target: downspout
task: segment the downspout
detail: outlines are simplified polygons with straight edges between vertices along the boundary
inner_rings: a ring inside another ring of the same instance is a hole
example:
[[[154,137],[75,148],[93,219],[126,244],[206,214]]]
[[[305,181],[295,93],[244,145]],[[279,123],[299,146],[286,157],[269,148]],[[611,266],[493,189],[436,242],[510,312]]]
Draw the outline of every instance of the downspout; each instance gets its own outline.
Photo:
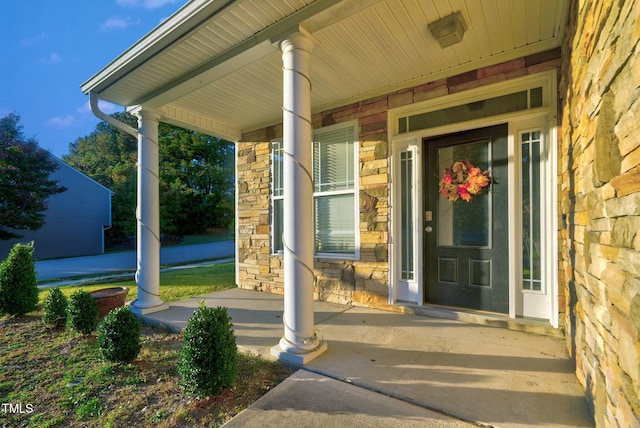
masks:
[[[108,225],[103,225],[102,234],[102,254],[104,254],[105,250],[105,231],[106,231],[112,228],[112,197],[114,193],[113,191],[109,190],[108,191]]]
[[[110,116],[99,110],[98,101],[98,96],[93,92],[89,90],[90,104],[91,110],[94,115],[118,129],[135,137],[138,138],[138,131],[130,126]]]
[[[106,114],[99,109],[98,100],[99,102],[98,96],[93,92],[89,90],[90,103],[90,107],[93,114],[100,119],[108,123],[116,128],[137,138],[138,138],[138,131],[130,126],[124,123],[119,121],[113,117]],[[109,222],[109,226],[103,226],[102,246],[102,250],[104,254],[104,232],[112,227],[111,220]],[[109,215],[111,218],[111,195],[109,203],[110,207],[109,211]]]
[[[99,109],[98,103],[99,99],[95,93],[89,90],[90,103],[90,107],[93,114],[97,117],[108,123],[116,128],[137,138],[138,136],[138,131],[130,126],[106,114]],[[102,237],[102,254],[105,250],[104,232],[112,227],[111,216],[111,195],[114,193],[110,191],[109,200],[109,226],[103,226]]]

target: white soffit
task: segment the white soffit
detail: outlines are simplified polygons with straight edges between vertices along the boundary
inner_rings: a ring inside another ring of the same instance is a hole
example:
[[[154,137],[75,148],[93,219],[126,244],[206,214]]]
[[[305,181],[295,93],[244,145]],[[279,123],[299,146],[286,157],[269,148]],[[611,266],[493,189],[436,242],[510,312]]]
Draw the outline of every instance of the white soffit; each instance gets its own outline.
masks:
[[[272,42],[286,28],[299,25],[310,32],[319,44],[311,54],[312,110],[319,111],[418,84],[436,80],[485,66],[540,52],[560,46],[569,0],[285,0],[236,0],[207,18],[180,38],[113,82],[108,77],[93,85],[100,89],[100,98],[123,105],[142,103],[165,112],[167,121],[230,139],[239,139],[242,132],[281,122],[282,76],[280,52]],[[443,49],[428,31],[427,24],[460,10],[469,26],[461,43]],[[90,80],[82,87],[85,92],[91,91]],[[197,1],[188,3],[185,8],[197,3],[217,3]]]

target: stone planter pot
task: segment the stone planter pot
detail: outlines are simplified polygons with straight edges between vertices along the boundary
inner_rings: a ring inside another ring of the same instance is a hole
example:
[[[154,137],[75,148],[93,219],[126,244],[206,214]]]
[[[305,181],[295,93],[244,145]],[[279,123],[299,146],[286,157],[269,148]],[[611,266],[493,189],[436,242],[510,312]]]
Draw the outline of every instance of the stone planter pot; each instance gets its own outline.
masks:
[[[129,289],[128,287],[111,287],[102,289],[89,292],[96,302],[98,306],[99,318],[102,319],[110,311],[125,304],[125,299]]]

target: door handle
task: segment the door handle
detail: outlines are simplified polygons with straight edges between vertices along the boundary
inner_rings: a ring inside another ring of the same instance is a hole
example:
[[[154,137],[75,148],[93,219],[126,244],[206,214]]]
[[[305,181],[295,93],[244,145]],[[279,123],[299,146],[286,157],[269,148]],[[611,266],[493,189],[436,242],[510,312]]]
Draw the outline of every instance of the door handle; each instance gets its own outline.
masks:
[[[432,226],[427,226],[426,228],[425,226],[425,230],[427,233],[431,233],[433,230]]]

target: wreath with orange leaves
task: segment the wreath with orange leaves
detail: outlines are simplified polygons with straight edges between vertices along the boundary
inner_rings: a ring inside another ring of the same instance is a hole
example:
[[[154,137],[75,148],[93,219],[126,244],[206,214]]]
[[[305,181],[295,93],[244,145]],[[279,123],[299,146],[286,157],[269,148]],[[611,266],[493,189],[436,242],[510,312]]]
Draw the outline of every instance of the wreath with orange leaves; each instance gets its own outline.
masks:
[[[453,163],[451,167],[444,169],[444,176],[439,183],[439,191],[442,197],[454,201],[461,199],[467,202],[471,201],[473,195],[477,195],[488,189],[491,183],[490,170],[483,171],[467,160],[460,160]]]

